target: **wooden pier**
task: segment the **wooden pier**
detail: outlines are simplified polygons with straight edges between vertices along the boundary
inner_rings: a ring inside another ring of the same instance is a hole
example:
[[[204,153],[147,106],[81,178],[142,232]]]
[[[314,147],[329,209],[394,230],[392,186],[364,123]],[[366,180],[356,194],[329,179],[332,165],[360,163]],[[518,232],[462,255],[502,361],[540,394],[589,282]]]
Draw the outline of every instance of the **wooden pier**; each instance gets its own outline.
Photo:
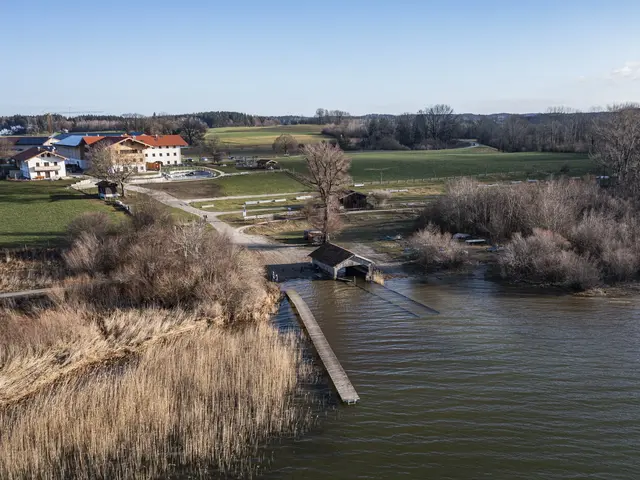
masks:
[[[297,312],[322,362],[324,367],[337,391],[340,398],[345,404],[354,404],[358,402],[360,398],[354,388],[323,333],[306,303],[295,290],[287,289],[285,293]]]

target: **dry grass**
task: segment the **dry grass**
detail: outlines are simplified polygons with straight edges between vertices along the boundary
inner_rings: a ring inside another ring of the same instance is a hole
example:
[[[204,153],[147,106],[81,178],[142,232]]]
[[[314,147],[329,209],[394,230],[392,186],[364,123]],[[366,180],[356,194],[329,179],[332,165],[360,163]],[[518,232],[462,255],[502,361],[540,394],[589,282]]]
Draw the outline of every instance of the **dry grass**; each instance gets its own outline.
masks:
[[[53,251],[34,249],[22,249],[20,250],[5,250],[0,252],[0,292],[8,292],[49,287],[65,276],[65,269],[58,255]]]
[[[0,479],[144,479],[183,475],[189,478],[209,478],[213,473],[249,475],[261,446],[274,436],[296,435],[310,423],[309,409],[300,400],[301,384],[310,380],[311,367],[302,360],[297,337],[282,335],[266,322],[279,300],[279,291],[265,281],[263,268],[252,254],[198,224],[176,225],[169,215],[143,206],[128,222],[106,225],[98,215],[79,219],[69,228],[71,247],[64,255],[74,288],[54,293],[48,301],[19,310],[0,309]]]
[[[81,479],[108,478],[114,479],[163,478],[177,471],[188,472],[192,477],[203,478],[218,470],[225,472],[248,472],[251,467],[249,460],[263,443],[274,435],[294,435],[309,424],[308,412],[295,403],[298,380],[309,373],[300,358],[299,347],[293,337],[281,337],[273,328],[263,324],[235,332],[212,328],[190,335],[174,336],[152,344],[131,363],[96,369],[90,377],[70,376],[60,381],[54,389],[41,392],[17,406],[0,410],[0,477],[7,480],[33,478],[50,479],[72,478]]]

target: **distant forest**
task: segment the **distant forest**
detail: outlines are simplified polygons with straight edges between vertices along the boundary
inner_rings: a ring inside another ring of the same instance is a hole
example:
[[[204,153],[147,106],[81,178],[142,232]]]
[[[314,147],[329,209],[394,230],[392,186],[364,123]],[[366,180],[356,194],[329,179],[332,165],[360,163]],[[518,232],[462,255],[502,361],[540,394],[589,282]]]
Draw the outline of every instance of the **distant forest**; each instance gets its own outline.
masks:
[[[491,115],[457,114],[450,106],[441,104],[428,107],[416,113],[352,116],[346,111],[318,109],[314,116],[260,116],[237,112],[214,111],[175,115],[162,114],[147,116],[136,114],[65,117],[58,114],[29,116],[19,115],[0,117],[0,135],[23,134],[40,134],[51,131],[61,132],[122,131],[155,134],[177,133],[190,136],[189,124],[198,128],[270,126],[304,124],[316,124],[324,126],[323,133],[332,137],[345,150],[362,149],[395,150],[452,148],[461,145],[460,139],[474,139],[480,143],[508,152],[525,151],[589,152],[594,142],[594,128],[598,121],[622,109],[637,109],[639,105],[624,105],[612,107],[606,111],[585,113],[562,108],[552,108],[543,113],[521,115],[504,113]],[[196,143],[203,138],[202,134],[191,139]]]

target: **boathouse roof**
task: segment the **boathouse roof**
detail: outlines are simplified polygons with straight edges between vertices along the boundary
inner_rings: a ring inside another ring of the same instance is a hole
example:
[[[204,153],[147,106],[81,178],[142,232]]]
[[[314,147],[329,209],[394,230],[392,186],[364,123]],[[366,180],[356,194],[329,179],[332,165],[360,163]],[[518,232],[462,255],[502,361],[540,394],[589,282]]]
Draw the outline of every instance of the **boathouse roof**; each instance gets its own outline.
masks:
[[[334,267],[353,257],[357,256],[356,254],[346,249],[331,243],[325,243],[317,249],[312,252],[309,256],[313,259],[326,265]]]

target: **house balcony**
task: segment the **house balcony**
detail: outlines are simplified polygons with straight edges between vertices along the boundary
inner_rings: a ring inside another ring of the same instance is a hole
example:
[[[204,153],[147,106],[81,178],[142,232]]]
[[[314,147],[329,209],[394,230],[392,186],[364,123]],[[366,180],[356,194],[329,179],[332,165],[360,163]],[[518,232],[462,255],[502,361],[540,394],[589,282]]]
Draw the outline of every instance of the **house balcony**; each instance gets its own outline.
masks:
[[[46,172],[59,171],[61,168],[61,166],[56,166],[50,165],[52,166],[38,166],[34,167],[34,171],[37,172]]]

